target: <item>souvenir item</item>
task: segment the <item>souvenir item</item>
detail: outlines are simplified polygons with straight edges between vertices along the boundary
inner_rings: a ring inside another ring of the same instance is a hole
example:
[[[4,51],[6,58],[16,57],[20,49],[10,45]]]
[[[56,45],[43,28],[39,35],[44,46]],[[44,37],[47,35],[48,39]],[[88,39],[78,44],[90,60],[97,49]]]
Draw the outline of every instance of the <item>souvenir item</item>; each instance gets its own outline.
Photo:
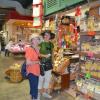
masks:
[[[62,16],[61,20],[61,24],[64,25],[70,25],[70,17],[68,16]]]

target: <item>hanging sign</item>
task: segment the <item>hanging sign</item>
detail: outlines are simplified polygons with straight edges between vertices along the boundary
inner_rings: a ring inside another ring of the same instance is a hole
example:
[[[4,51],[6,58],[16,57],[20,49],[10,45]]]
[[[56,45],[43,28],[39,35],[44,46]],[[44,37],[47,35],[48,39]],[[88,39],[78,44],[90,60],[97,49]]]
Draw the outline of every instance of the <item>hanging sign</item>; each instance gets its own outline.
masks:
[[[42,26],[42,16],[43,18],[42,13],[43,9],[42,0],[33,0],[33,27],[37,27]]]
[[[33,6],[33,17],[38,17],[42,15],[42,5],[36,5],[38,6]]]
[[[78,26],[80,26],[80,18],[82,13],[81,12],[81,6],[77,6],[79,7],[76,7],[75,12],[75,17],[77,25]]]
[[[42,22],[42,21],[41,17],[34,17],[33,20],[33,27],[37,27],[41,26]]]
[[[42,0],[33,0],[33,5],[41,4],[42,2]]]

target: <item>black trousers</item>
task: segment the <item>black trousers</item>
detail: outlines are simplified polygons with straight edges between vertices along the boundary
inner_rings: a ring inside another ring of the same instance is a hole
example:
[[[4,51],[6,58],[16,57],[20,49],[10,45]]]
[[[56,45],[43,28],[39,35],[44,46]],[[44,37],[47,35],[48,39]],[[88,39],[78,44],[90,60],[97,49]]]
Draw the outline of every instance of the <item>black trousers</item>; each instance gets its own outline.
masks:
[[[5,49],[5,56],[9,56],[9,52],[10,53],[8,49]]]

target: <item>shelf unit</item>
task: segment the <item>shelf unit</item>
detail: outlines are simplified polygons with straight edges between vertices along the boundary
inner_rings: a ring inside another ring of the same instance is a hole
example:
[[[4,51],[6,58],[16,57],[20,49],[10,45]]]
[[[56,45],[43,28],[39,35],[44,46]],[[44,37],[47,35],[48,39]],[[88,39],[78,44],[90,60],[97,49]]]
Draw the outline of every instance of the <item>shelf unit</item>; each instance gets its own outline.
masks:
[[[97,83],[100,83],[100,75],[99,75],[100,73],[100,51],[98,47],[100,47],[100,31],[98,31],[95,36],[90,36],[86,34],[88,33],[84,32],[81,32],[80,35],[80,51],[75,51],[79,53],[80,57],[80,67],[79,74],[77,80],[79,80],[80,82],[84,82],[82,83],[81,83],[80,87],[80,89],[78,85],[79,85],[78,81],[76,83],[78,88],[77,93],[79,93],[85,96],[86,96],[92,100],[99,100],[99,98],[94,96],[96,95],[94,94],[98,94],[99,95],[97,91],[96,92],[96,87]],[[98,69],[99,68],[97,71],[96,69],[97,67],[95,66],[94,65],[95,62],[97,64],[96,62],[98,62]],[[91,83],[91,86],[92,89],[88,88]],[[90,94],[87,92],[85,91],[91,91],[91,94]],[[90,44],[95,44],[96,42],[96,45],[92,45]],[[91,65],[89,65],[89,62],[91,62]],[[95,50],[95,48],[97,52],[94,52]],[[85,88],[85,84],[87,84],[86,86]],[[100,88],[100,84],[98,85]],[[82,91],[83,86],[84,88]],[[91,50],[93,50],[94,48],[94,51]],[[98,40],[97,38],[98,36]],[[84,61],[83,59],[84,57]],[[94,82],[92,83],[90,82]]]

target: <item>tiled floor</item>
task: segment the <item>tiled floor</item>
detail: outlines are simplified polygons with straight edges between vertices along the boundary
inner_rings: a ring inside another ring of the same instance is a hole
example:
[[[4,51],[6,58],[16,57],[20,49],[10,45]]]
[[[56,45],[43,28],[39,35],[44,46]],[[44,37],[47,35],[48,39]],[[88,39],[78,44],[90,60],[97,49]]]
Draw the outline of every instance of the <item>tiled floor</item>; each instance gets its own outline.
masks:
[[[5,80],[5,71],[8,67],[9,69],[9,66],[16,62],[24,61],[21,59],[23,58],[17,57],[4,57],[4,56],[2,53],[0,56],[0,100],[30,100],[29,91],[29,89],[28,80],[25,80],[19,83],[13,83],[9,82],[6,78]],[[74,100],[73,98],[66,93],[64,92],[60,93],[56,93],[52,94],[55,96],[50,100]],[[48,100],[48,99],[41,97],[41,100]]]

